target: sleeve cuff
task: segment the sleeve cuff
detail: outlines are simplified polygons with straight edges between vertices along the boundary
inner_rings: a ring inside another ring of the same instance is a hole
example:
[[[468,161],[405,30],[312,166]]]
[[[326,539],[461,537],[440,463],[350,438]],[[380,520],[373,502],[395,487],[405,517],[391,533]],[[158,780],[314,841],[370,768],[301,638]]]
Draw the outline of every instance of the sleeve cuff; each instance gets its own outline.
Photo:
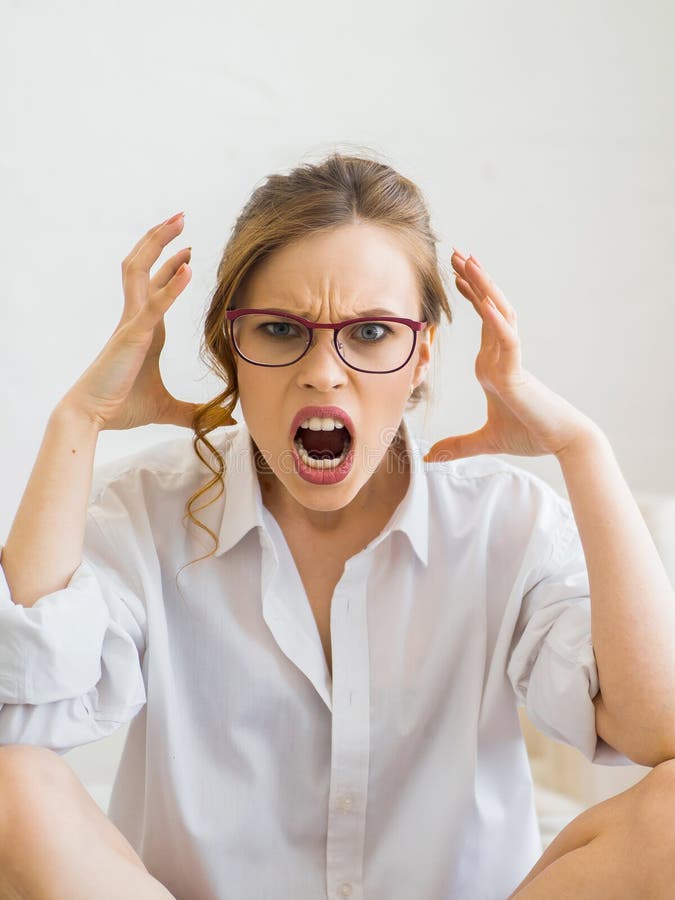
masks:
[[[84,560],[76,570],[65,588],[40,597],[32,607],[27,608],[13,602],[1,561],[2,548],[0,548],[0,704],[40,704],[79,696],[90,690],[101,679],[101,651],[110,616],[109,610],[91,566]]]
[[[526,697],[526,709],[528,717],[537,728],[554,739],[577,747],[591,763],[606,765],[634,765],[633,761],[605,742],[596,732],[594,699],[600,688],[596,662],[591,639],[588,635],[587,613],[583,606],[576,606],[567,610],[561,618],[558,629],[552,628],[542,646],[532,670]]]

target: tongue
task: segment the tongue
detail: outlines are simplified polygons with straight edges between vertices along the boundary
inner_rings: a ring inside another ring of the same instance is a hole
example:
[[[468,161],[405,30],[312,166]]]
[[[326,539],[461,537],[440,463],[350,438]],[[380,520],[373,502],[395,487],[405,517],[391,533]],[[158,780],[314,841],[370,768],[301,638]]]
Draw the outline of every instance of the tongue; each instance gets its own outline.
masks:
[[[347,432],[345,428],[325,431],[321,430],[316,431],[308,429],[300,428],[299,435],[302,443],[309,455],[313,458],[323,458],[328,459],[338,457],[342,451],[347,438]]]

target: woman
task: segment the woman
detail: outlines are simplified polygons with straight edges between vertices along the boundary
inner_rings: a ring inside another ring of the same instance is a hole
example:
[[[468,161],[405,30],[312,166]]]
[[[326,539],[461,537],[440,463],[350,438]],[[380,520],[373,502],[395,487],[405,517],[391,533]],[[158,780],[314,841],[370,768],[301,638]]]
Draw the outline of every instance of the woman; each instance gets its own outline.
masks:
[[[163,385],[157,362],[165,340],[163,317],[190,280],[189,249],[179,251],[150,279],[150,268],[184,226],[181,213],[148,231],[123,262],[124,312],[109,342],[55,409],[1,558],[0,707],[0,886],[6,897],[346,898],[664,897],[672,885],[672,720],[663,678],[673,674],[674,594],[605,438],[598,426],[522,369],[514,309],[474,258],[452,253],[457,285],[483,321],[476,373],[488,399],[487,423],[477,432],[440,441],[423,455],[404,414],[427,394],[426,376],[441,315],[451,320],[426,209],[418,188],[386,165],[338,155],[267,180],[246,205],[225,248],[203,334],[209,361],[224,383],[223,393],[201,406],[173,398]],[[527,758],[516,707],[523,704],[541,729],[603,763],[642,762],[655,768],[638,786],[581,814],[541,853]],[[58,754],[108,734],[128,721],[129,733],[106,818]],[[169,441],[99,468],[91,484],[97,433],[154,422],[192,427],[194,438]],[[562,466],[573,506],[534,476],[494,456],[554,454]],[[231,418],[240,399],[245,425]]]

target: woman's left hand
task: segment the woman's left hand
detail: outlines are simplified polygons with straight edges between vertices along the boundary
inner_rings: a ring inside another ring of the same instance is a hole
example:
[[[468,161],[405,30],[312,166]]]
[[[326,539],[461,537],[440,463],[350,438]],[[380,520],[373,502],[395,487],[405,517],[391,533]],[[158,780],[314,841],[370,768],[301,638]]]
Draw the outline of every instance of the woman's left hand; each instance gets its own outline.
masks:
[[[482,428],[475,432],[446,438],[435,443],[423,459],[429,462],[486,454],[504,453],[524,456],[561,455],[574,443],[599,430],[597,425],[568,402],[545,386],[521,365],[521,346],[517,331],[516,313],[501,291],[472,255],[466,259],[456,250],[452,256],[457,288],[472,305],[482,320],[481,346],[475,363],[475,374],[487,397],[487,419]]]

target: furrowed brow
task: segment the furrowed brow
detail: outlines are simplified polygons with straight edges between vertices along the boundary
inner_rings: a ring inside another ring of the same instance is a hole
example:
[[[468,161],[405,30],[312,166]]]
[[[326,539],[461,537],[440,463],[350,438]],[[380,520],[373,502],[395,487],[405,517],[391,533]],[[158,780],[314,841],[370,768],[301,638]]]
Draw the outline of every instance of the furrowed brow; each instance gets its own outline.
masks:
[[[368,317],[373,316],[384,315],[394,317],[400,317],[400,313],[386,309],[386,308],[379,307],[361,311],[357,314],[346,317],[347,319]],[[313,310],[285,310],[275,307],[270,307],[282,313],[287,312],[300,316],[314,322],[311,314]],[[346,319],[340,319],[341,322]]]

